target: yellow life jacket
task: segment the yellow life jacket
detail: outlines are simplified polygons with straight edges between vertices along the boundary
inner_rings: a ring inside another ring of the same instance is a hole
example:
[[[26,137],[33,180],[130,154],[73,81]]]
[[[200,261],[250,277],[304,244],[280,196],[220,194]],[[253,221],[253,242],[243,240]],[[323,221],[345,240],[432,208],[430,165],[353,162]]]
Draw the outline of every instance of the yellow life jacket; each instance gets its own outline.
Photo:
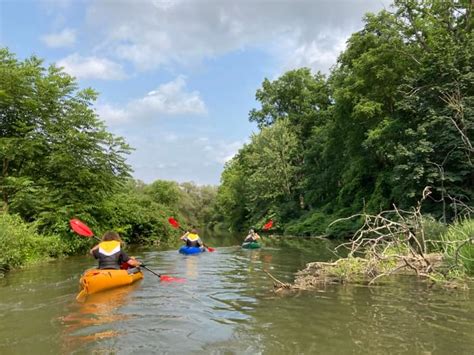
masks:
[[[186,238],[190,241],[197,241],[199,239],[199,235],[194,233],[189,233]]]
[[[120,242],[118,241],[112,240],[114,241],[104,241],[99,244],[99,253],[104,254],[102,255],[110,256],[117,253],[121,250]]]

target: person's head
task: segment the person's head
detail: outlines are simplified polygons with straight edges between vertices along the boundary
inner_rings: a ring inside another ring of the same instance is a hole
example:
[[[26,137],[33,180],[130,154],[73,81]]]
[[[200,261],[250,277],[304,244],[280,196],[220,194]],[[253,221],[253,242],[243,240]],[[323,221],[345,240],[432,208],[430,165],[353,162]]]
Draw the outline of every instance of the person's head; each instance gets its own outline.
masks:
[[[198,232],[196,228],[192,228],[191,231],[191,233],[195,234],[199,233]]]
[[[121,241],[120,237],[118,233],[114,231],[108,231],[103,235],[102,240],[105,241],[113,241],[113,240],[117,241]]]
[[[253,228],[252,227],[249,231],[249,234],[254,234],[255,232]]]

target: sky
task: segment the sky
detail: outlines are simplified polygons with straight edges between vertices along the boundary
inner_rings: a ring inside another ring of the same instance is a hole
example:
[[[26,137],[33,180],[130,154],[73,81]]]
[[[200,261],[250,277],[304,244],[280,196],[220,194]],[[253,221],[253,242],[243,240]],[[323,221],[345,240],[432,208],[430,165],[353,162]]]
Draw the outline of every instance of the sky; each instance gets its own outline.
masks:
[[[43,58],[47,65],[55,63],[77,79],[81,88],[92,87],[100,94],[93,108],[112,133],[124,137],[134,150],[127,160],[134,170],[133,176],[147,183],[160,179],[182,182],[192,181],[198,184],[218,184],[224,165],[259,129],[247,119],[249,110],[260,107],[254,96],[265,77],[273,81],[288,70],[304,67],[327,74],[352,33],[363,28],[363,14],[390,8],[390,0],[116,0],[0,0],[0,47],[7,47],[21,60],[33,55]]]

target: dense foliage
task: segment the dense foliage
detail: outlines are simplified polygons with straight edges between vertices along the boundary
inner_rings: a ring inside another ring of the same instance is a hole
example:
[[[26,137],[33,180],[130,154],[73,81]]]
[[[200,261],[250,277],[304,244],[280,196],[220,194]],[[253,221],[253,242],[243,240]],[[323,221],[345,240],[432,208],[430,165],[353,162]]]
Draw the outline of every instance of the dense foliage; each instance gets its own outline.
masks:
[[[474,39],[472,31],[472,1],[395,1],[394,11],[366,15],[364,28],[351,36],[344,51],[328,77],[303,69],[290,71],[273,81],[265,80],[255,96],[262,106],[250,112],[250,121],[256,122],[261,129],[224,169],[217,199],[217,211],[221,222],[236,230],[253,225],[260,226],[267,219],[274,218],[286,233],[345,235],[359,226],[358,220],[352,220],[326,228],[334,219],[361,212],[378,212],[395,204],[401,208],[410,208],[418,201],[425,186],[431,186],[432,199],[425,204],[424,211],[443,222],[450,222],[471,207],[474,196],[474,179],[472,138],[474,126]]]
[[[100,221],[100,212],[97,207],[118,190],[130,173],[130,168],[125,162],[125,154],[131,150],[122,139],[108,132],[91,107],[97,95],[92,89],[78,90],[75,79],[54,66],[43,68],[41,60],[33,57],[20,62],[7,49],[0,49],[0,158],[2,162],[2,171],[0,176],[3,210],[19,214],[27,221],[37,221],[43,230],[63,231],[60,226],[72,215],[88,215]]]
[[[85,250],[93,241],[79,237],[71,232],[68,223],[69,219],[74,217],[82,219],[99,235],[109,229],[118,230],[125,241],[133,243],[176,243],[179,231],[171,228],[166,220],[173,215],[184,226],[201,226],[211,213],[217,191],[214,187],[158,180],[148,185],[130,178],[131,169],[126,162],[126,157],[131,149],[122,138],[108,132],[104,124],[97,116],[92,106],[97,95],[92,89],[79,90],[75,79],[53,65],[47,68],[43,67],[41,60],[35,57],[20,61],[5,48],[0,50],[0,159],[1,163],[0,180],[1,201],[0,205],[2,258],[0,264],[4,270],[46,257],[77,253]]]
[[[124,188],[105,201],[100,214],[106,221],[96,227],[101,231],[109,229],[114,229],[118,231],[124,240],[133,243],[176,244],[179,240],[176,236],[182,232],[173,228],[168,222],[169,216],[177,219],[183,228],[198,227],[203,227],[211,210],[218,189],[211,186],[198,186],[190,182],[180,184],[170,181],[157,180],[148,185],[130,179]]]
[[[56,257],[68,253],[69,251],[67,246],[61,242],[59,237],[50,235],[46,236],[38,234],[34,224],[29,224],[25,222],[18,216],[6,214],[0,214],[0,275],[12,268],[20,267],[25,264],[44,260],[50,257]]]

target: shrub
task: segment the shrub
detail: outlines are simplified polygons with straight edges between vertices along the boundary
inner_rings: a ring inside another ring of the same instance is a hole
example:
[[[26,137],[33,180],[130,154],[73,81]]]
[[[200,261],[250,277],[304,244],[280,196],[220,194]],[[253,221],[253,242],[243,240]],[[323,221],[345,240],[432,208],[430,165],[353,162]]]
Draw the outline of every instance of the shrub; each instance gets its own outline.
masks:
[[[17,268],[23,265],[39,261],[49,257],[57,257],[66,253],[67,248],[57,235],[43,236],[37,233],[35,224],[29,224],[23,221],[19,216],[2,213],[0,216],[0,272],[5,272],[13,268]]]
[[[431,242],[427,242],[428,252],[442,252],[443,248],[442,244],[443,244],[442,236],[447,232],[448,226],[445,224],[437,221],[433,218],[429,216],[423,216],[422,225],[424,233],[426,239]]]
[[[465,221],[457,222],[449,227],[446,233],[442,234],[442,239],[445,243],[443,246],[446,259],[454,266],[456,267],[460,266],[464,272],[474,276],[474,221],[470,219],[466,219]]]

